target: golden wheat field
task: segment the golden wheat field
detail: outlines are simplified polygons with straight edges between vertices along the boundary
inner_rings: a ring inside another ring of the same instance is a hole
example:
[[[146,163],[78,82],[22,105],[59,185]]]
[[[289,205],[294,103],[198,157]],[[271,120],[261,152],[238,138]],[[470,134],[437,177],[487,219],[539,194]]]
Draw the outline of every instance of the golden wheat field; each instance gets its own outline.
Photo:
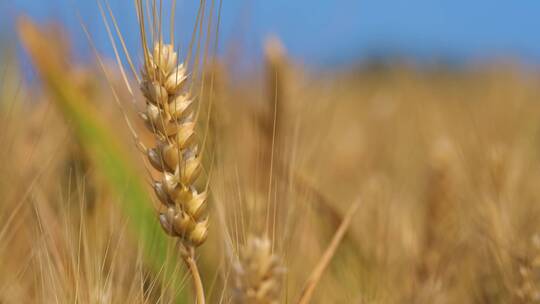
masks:
[[[133,9],[137,11],[141,49],[127,50],[111,9],[99,2],[116,56],[98,54],[87,62],[78,61],[62,28],[21,17],[13,27],[24,56],[6,55],[0,66],[0,303],[218,303],[259,304],[296,303],[540,303],[540,74],[507,61],[455,67],[419,66],[398,61],[387,64],[358,64],[342,70],[312,70],[290,57],[278,38],[269,39],[264,46],[265,56],[255,73],[236,75],[229,60],[212,54],[217,40],[218,4],[201,1],[208,13],[198,12],[191,46],[179,48],[174,42],[174,33],[162,34],[174,19],[148,10],[144,0],[136,0]],[[37,81],[26,81],[20,66],[32,65]]]

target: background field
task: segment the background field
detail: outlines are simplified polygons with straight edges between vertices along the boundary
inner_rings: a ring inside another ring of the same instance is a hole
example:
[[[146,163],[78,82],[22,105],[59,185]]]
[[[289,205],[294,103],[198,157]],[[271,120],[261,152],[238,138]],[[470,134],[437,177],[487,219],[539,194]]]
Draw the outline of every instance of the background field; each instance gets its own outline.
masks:
[[[278,38],[260,39],[260,54],[241,61],[234,54],[251,54],[239,45],[209,61],[202,71],[199,97],[208,125],[209,156],[205,160],[212,191],[209,240],[197,252],[209,303],[234,303],[234,261],[249,235],[267,235],[286,272],[282,273],[280,303],[294,303],[353,202],[360,202],[358,211],[314,293],[313,303],[540,303],[540,76],[534,64],[534,57],[498,60],[441,60],[420,56],[427,61],[383,56],[346,59],[346,64],[323,68],[308,62],[322,62],[319,55],[307,54],[303,61],[301,47],[294,47],[290,57]],[[145,167],[123,120],[124,111],[145,144],[153,141],[136,114],[144,105],[139,92],[133,102],[113,56],[105,49],[101,54],[105,70],[83,43],[61,24],[40,23],[41,37],[34,37],[20,26],[13,26],[13,38],[7,37],[0,70],[0,282],[0,303],[174,303],[191,300],[190,280],[178,260],[174,242],[160,231],[149,182],[156,172]],[[136,90],[135,79],[128,79]]]

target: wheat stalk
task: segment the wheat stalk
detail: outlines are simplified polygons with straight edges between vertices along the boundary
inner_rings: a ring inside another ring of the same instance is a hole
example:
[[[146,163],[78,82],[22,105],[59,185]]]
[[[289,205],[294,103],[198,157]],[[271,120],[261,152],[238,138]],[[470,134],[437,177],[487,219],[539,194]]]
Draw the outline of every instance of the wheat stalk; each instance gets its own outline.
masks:
[[[198,187],[196,183],[202,171],[202,157],[205,144],[205,140],[200,144],[195,132],[200,110],[200,105],[194,110],[194,99],[191,94],[192,86],[187,87],[187,82],[193,85],[194,81],[188,81],[188,63],[193,61],[192,71],[197,71],[201,54],[200,41],[205,21],[206,0],[200,1],[194,28],[185,61],[181,61],[174,46],[174,24],[176,0],[172,0],[170,10],[170,44],[163,41],[163,0],[135,0],[138,21],[144,60],[141,72],[137,73],[115,19],[107,0],[104,1],[132,73],[145,99],[145,108],[140,114],[155,141],[155,145],[150,149],[140,141],[136,131],[132,128],[128,118],[125,118],[135,141],[150,163],[159,173],[159,177],[152,180],[152,186],[160,204],[159,221],[163,229],[168,235],[177,238],[180,253],[192,276],[197,303],[205,304],[205,296],[202,282],[195,258],[195,249],[206,241],[208,233],[208,217],[206,213],[209,183],[204,187]],[[125,72],[102,5],[97,1],[123,77],[129,92],[134,97]],[[214,4],[213,0],[207,22],[207,34],[202,64],[204,65],[208,49],[212,23]],[[196,51],[192,54],[196,39]],[[208,109],[208,123],[210,114]]]
[[[160,173],[160,177],[153,181],[153,189],[161,205],[159,220],[164,231],[169,235],[179,240],[180,253],[192,275],[197,303],[205,304],[204,288],[195,258],[195,248],[204,243],[208,234],[208,217],[206,213],[208,186],[199,190],[196,183],[202,171],[202,150],[195,133],[198,110],[194,108],[194,100],[186,86],[188,80],[187,63],[181,62],[173,44],[174,38],[171,28],[171,44],[163,43],[160,24],[158,32],[155,17],[150,24],[153,43],[153,49],[148,49],[142,1],[137,1],[137,6],[144,56],[144,65],[141,70],[140,88],[145,100],[145,109],[140,115],[156,141],[154,148],[142,148],[150,163]]]
[[[349,208],[340,225],[334,235],[330,243],[323,254],[321,258],[311,273],[302,291],[299,299],[297,303],[300,304],[308,304],[311,300],[316,287],[320,280],[324,272],[330,263],[337,249],[351,224],[353,217],[360,206],[361,200],[357,199]]]
[[[165,232],[171,236],[179,238],[181,246],[181,252],[194,278],[199,303],[204,303],[204,295],[200,278],[194,258],[194,249],[200,245],[206,240],[208,231],[208,218],[205,213],[207,198],[207,190],[200,191],[194,184],[202,170],[201,159],[198,142],[195,137],[195,114],[193,108],[193,100],[188,92],[183,88],[187,78],[186,68],[183,63],[178,64],[178,55],[171,44],[164,44],[160,41],[154,45],[153,52],[145,55],[145,63],[142,74],[141,89],[146,101],[146,109],[141,115],[148,128],[153,134],[156,141],[155,147],[146,150],[147,157],[151,165],[160,172],[161,180],[154,181],[153,188],[163,208],[159,216],[160,223]]]

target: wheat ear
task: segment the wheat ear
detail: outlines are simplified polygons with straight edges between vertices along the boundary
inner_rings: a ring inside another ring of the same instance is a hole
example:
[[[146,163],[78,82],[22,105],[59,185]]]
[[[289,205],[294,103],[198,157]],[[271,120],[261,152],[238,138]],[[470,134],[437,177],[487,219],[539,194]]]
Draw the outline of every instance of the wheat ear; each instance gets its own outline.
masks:
[[[250,236],[247,241],[246,245],[241,249],[239,258],[234,267],[234,298],[236,303],[241,304],[275,304],[279,302],[282,275],[285,270],[277,256],[272,253],[271,248],[271,242],[266,238],[262,238]]]
[[[141,115],[148,128],[153,134],[156,140],[156,147],[145,150],[151,165],[160,172],[161,179],[154,182],[153,187],[157,197],[163,206],[159,216],[160,223],[166,233],[180,240],[181,253],[194,279],[198,303],[204,303],[204,294],[200,277],[195,261],[194,249],[202,244],[206,240],[208,231],[208,218],[205,213],[207,198],[207,190],[199,191],[194,184],[202,170],[201,159],[198,142],[195,137],[195,112],[193,108],[193,100],[188,92],[183,88],[188,77],[186,69],[183,63],[178,64],[178,55],[171,44],[165,44],[159,42],[154,45],[152,53],[148,50],[145,56],[145,64],[142,71],[141,89],[146,101],[146,109]]]
[[[520,301],[527,303],[536,303],[540,302],[540,235],[534,235],[532,242],[534,252],[533,256],[522,263],[519,267],[520,284],[515,291],[515,293]]]
[[[153,187],[158,198],[165,208],[160,214],[160,221],[163,228],[169,235],[180,238],[185,247],[196,247],[202,244],[206,239],[208,228],[208,220],[205,213],[207,195],[206,191],[199,192],[194,184],[202,170],[201,159],[198,149],[198,144],[195,138],[195,129],[194,113],[192,109],[193,101],[189,94],[181,89],[187,77],[186,70],[183,64],[177,65],[177,55],[172,45],[164,45],[159,43],[155,45],[153,54],[148,56],[148,61],[143,71],[141,89],[146,99],[146,111],[140,114],[156,139],[156,146],[147,150],[147,154],[149,161],[155,169],[162,173],[162,181],[155,181]]]

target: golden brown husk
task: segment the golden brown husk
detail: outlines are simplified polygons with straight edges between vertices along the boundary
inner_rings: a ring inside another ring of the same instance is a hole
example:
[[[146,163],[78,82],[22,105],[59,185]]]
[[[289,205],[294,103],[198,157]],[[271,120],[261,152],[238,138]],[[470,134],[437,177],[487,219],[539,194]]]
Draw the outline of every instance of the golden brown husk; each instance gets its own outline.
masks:
[[[154,46],[152,54],[147,55],[146,63],[142,73],[141,89],[146,101],[146,110],[141,115],[150,131],[154,134],[156,141],[155,147],[147,150],[147,156],[151,165],[161,173],[161,179],[154,182],[153,187],[157,197],[163,206],[159,217],[161,225],[167,234],[181,239],[184,245],[197,247],[206,240],[208,229],[208,219],[205,212],[207,196],[206,191],[200,191],[194,184],[202,170],[198,141],[195,138],[195,114],[193,108],[193,99],[190,94],[185,88],[187,78],[186,69],[183,63],[178,63],[178,55],[173,46],[169,44],[158,43]]]

